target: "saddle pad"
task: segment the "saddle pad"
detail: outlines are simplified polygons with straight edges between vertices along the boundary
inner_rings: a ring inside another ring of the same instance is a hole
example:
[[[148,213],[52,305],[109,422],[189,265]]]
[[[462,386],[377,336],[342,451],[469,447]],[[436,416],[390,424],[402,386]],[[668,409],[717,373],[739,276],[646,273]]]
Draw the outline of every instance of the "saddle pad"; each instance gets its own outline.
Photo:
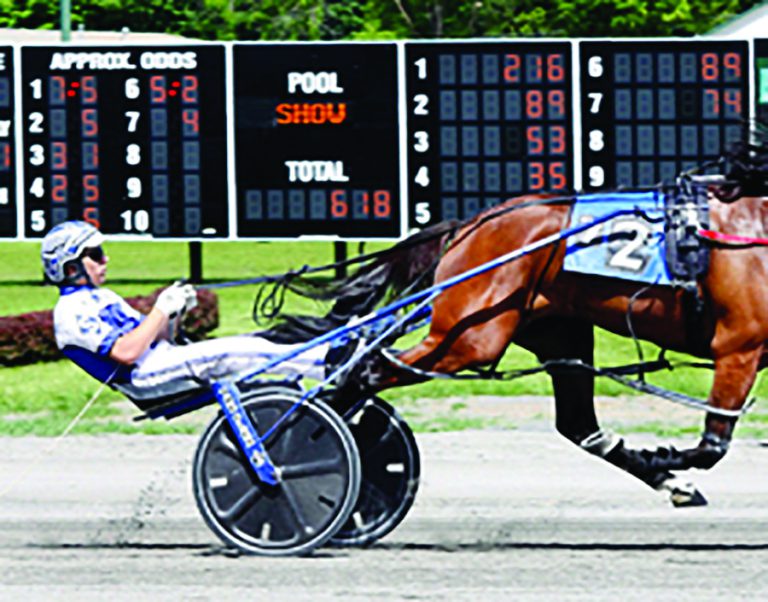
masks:
[[[643,192],[623,192],[605,193],[577,196],[571,215],[571,227],[586,223],[619,211],[635,210],[636,214],[624,214],[566,239],[565,271],[604,276],[639,282],[661,285],[672,285],[672,279],[666,265],[665,212],[664,192],[658,191]]]

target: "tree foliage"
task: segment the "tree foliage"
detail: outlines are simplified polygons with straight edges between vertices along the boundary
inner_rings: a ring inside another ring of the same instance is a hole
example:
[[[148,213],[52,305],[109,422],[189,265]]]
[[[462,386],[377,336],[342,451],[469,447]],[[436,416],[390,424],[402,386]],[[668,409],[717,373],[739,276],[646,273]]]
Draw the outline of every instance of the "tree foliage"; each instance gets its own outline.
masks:
[[[89,30],[119,30],[126,27],[135,32],[167,32],[195,38],[229,40],[313,40],[368,39],[569,36],[573,37],[686,36],[702,33],[759,3],[755,0],[712,0],[706,3],[687,0],[417,0],[72,0],[72,29],[82,26]],[[0,27],[56,29],[59,23],[59,0],[0,0]]]

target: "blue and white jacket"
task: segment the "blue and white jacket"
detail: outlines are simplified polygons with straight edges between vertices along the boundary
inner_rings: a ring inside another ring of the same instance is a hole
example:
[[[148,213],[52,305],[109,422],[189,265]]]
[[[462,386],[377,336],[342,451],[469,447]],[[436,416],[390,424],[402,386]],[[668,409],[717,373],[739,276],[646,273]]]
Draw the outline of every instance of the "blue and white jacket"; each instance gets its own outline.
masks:
[[[94,377],[103,382],[112,377],[114,382],[129,382],[132,366],[122,365],[109,357],[110,351],[118,338],[131,331],[143,321],[144,316],[133,308],[121,297],[111,290],[89,286],[69,286],[61,288],[61,294],[53,313],[55,338],[58,348],[69,358]]]

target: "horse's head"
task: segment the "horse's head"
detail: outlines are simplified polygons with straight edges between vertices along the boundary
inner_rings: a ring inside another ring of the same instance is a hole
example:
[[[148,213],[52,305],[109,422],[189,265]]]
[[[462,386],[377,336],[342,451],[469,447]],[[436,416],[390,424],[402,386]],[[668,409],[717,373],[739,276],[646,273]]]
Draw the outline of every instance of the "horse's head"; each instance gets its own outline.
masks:
[[[768,196],[768,125],[757,122],[749,133],[749,140],[743,140],[736,143],[728,150],[722,160],[725,166],[724,176],[720,182],[713,185],[712,190],[719,200],[726,202],[731,202],[743,197],[763,197]]]

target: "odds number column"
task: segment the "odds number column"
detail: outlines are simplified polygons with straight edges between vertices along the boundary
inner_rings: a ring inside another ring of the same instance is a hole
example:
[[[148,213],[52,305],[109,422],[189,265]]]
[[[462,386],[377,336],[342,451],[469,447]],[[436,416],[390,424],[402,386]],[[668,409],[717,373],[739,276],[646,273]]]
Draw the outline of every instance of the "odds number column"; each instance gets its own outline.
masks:
[[[745,134],[748,115],[748,80],[747,43],[739,41],[688,42],[679,40],[659,42],[580,42],[583,188],[587,190],[622,187],[648,186],[673,182],[681,172],[717,159]]]
[[[0,46],[0,238],[13,238],[17,236],[16,182],[14,112],[15,108],[14,85],[14,59],[12,47]]]
[[[422,227],[447,219],[465,219],[508,199],[525,193],[566,192],[572,188],[572,116],[571,43],[536,42],[474,43],[407,43],[405,48],[410,226]]]
[[[99,185],[100,171],[99,91],[97,77],[93,75],[53,72],[45,76],[35,74],[23,79],[23,121],[25,168],[26,226],[27,236],[42,235],[55,224],[74,218],[84,219],[100,227],[101,190]],[[23,66],[26,55],[22,54]]]

